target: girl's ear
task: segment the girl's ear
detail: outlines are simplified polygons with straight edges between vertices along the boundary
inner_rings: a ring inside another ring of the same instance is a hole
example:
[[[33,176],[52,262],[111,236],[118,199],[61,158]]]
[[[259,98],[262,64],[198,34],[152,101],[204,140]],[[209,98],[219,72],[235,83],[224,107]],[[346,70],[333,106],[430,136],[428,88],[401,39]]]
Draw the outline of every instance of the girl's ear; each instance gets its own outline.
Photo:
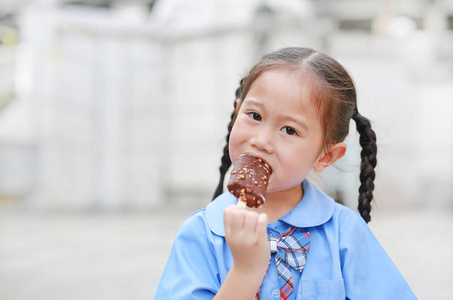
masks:
[[[329,166],[336,162],[337,161],[345,155],[347,147],[345,143],[337,143],[330,147],[328,152],[323,154],[318,160],[314,166],[314,170],[317,172],[321,172]]]

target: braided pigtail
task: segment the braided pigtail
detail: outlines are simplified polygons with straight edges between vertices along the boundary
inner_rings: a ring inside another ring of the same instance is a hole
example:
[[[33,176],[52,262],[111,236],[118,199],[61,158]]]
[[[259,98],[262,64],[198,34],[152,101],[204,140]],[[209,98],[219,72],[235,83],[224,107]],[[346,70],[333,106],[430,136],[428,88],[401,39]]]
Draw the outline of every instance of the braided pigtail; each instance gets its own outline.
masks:
[[[371,219],[370,214],[371,208],[370,204],[373,198],[375,173],[374,169],[377,163],[377,157],[376,159],[377,152],[376,137],[375,133],[371,128],[371,124],[369,120],[356,112],[353,117],[353,118],[356,123],[357,130],[360,135],[360,144],[362,148],[361,155],[362,160],[360,170],[360,178],[361,184],[359,188],[358,209],[361,216],[368,223]]]
[[[231,132],[234,122],[236,118],[236,99],[234,103],[234,109],[231,115],[230,121],[228,125],[228,132],[226,138],[226,144],[223,149],[223,155],[221,159],[221,165],[219,168],[220,174],[220,178],[219,182],[212,199],[213,200],[221,194],[223,193],[223,188],[225,176],[228,170],[232,163],[229,154],[229,141]],[[242,94],[242,90],[243,84],[246,78],[246,77],[240,81],[240,85],[235,94],[237,100],[238,98],[239,100]]]

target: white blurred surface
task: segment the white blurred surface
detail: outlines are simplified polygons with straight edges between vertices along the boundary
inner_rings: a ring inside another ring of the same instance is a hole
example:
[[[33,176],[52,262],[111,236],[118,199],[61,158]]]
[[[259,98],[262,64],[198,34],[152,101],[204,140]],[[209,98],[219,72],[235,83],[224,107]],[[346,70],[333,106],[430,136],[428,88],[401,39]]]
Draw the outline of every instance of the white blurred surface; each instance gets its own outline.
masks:
[[[419,207],[424,206],[452,207],[453,154],[451,113],[453,109],[453,33],[448,16],[453,14],[453,8],[444,1],[416,1],[412,7],[405,1],[297,1],[285,1],[285,6],[276,1],[189,1],[157,2],[149,14],[144,2],[113,1],[110,8],[69,5],[59,6],[60,1],[27,1],[16,15],[21,41],[16,48],[2,47],[8,58],[3,74],[13,74],[3,92],[17,95],[0,113],[0,161],[8,162],[0,171],[0,194],[21,198],[20,206],[26,209],[91,211],[152,210],[163,205],[185,205],[207,203],[217,182],[218,167],[238,82],[263,53],[286,46],[308,46],[330,54],[339,60],[351,74],[357,85],[359,110],[372,120],[378,139],[378,159],[376,197],[381,206]],[[346,173],[333,170],[321,175],[326,191],[343,194],[346,205],[354,208],[358,185],[359,151],[355,130],[352,123],[348,154],[339,165]]]

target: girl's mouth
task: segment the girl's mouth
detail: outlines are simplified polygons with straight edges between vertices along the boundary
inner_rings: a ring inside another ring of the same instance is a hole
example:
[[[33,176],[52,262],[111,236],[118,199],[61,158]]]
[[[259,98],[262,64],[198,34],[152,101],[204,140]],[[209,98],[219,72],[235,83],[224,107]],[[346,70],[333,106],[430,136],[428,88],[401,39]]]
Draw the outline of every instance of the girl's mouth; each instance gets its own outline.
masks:
[[[265,167],[268,169],[270,175],[271,173],[272,175],[272,169],[267,163],[263,161]]]

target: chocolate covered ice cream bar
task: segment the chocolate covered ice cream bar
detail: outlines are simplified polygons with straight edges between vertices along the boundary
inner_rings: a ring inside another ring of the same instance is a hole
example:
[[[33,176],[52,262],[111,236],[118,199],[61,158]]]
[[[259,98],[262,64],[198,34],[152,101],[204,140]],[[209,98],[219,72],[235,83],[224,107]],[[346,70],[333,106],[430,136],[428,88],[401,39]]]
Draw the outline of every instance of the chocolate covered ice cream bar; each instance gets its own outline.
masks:
[[[264,163],[262,159],[250,154],[242,154],[234,163],[229,182],[227,187],[231,194],[235,195],[238,199],[240,201],[244,202],[247,206],[256,208],[261,207],[264,203],[268,185],[271,169]]]

